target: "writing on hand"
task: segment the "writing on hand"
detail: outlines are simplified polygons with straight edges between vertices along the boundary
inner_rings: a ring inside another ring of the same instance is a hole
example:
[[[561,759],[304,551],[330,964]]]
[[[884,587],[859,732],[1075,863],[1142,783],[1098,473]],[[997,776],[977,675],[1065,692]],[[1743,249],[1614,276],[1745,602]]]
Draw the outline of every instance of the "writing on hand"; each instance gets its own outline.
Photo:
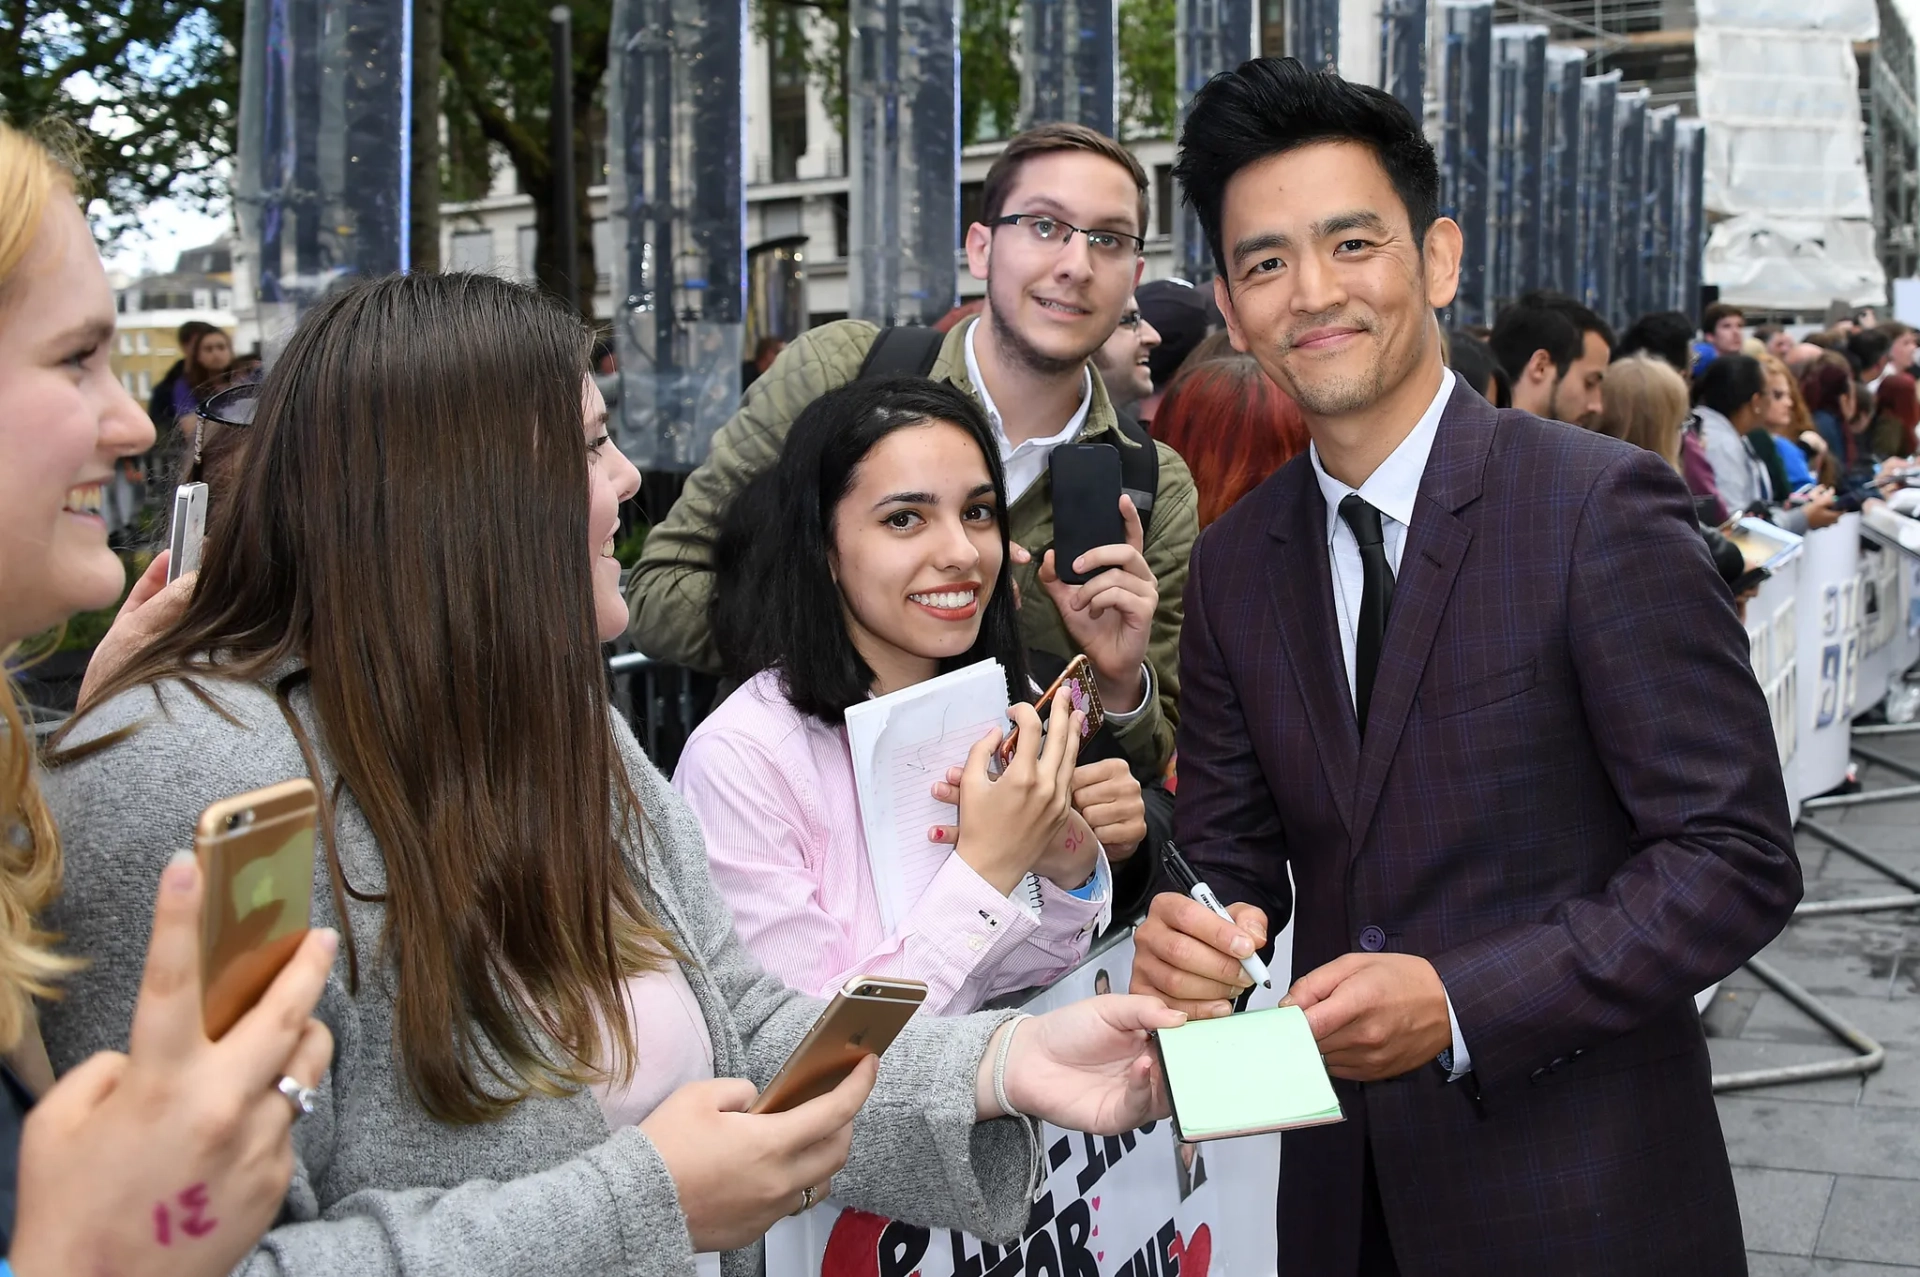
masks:
[[[176,1194],[171,1205],[165,1200],[155,1203],[153,1214],[156,1242],[165,1248],[173,1244],[175,1227],[190,1239],[199,1239],[212,1233],[218,1226],[218,1221],[206,1215],[209,1204],[206,1184],[201,1181]],[[176,1222],[175,1215],[176,1209],[180,1216]]]

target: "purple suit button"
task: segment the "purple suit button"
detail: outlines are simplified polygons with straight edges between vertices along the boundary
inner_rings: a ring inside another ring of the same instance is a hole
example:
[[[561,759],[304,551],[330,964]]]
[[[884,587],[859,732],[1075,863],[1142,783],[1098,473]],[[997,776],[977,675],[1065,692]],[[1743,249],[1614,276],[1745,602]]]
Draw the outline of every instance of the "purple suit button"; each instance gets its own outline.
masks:
[[[1386,936],[1382,929],[1376,926],[1369,925],[1360,932],[1359,939],[1360,948],[1367,952],[1379,952],[1385,948]]]

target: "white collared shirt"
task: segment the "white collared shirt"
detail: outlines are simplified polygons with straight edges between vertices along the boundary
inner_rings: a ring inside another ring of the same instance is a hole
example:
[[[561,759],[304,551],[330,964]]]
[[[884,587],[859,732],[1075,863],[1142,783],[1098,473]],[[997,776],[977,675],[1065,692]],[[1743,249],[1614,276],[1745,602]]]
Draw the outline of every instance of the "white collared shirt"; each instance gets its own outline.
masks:
[[[1327,473],[1315,447],[1310,445],[1311,464],[1327,507],[1327,534],[1335,608],[1350,696],[1355,695],[1356,634],[1364,581],[1364,571],[1357,540],[1338,511],[1342,499],[1355,492],[1381,513],[1384,547],[1391,570],[1398,576],[1401,558],[1420,485],[1444,409],[1454,387],[1454,375],[1444,368],[1439,390],[1411,432],[1356,490]]]
[[[1356,537],[1338,511],[1342,499],[1355,492],[1382,514],[1383,541],[1388,563],[1397,578],[1419,490],[1443,412],[1455,385],[1452,371],[1444,368],[1438,391],[1407,437],[1356,489],[1326,473],[1315,446],[1309,445],[1312,468],[1327,507],[1327,539],[1335,608],[1350,696],[1354,696],[1358,617],[1364,588],[1364,569]],[[1447,1009],[1452,1039],[1449,1077],[1457,1079],[1471,1070],[1471,1059],[1448,995]]]
[[[976,354],[975,339],[981,320],[969,324],[964,341],[966,369],[974,390],[985,411],[1002,456],[1009,504],[1019,499],[1046,471],[1051,453],[1058,445],[1074,442],[1086,423],[1091,408],[1092,384],[1091,371],[1083,367],[1083,388],[1078,408],[1060,431],[1051,436],[1026,440],[1017,446],[1010,443],[1000,415],[981,373]]]

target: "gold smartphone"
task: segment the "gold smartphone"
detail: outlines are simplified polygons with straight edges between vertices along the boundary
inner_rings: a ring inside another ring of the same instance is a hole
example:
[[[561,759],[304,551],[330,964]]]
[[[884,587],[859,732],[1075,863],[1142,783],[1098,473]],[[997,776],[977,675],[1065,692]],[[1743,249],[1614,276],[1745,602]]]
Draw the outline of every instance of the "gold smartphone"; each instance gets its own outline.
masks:
[[[834,997],[748,1111],[752,1113],[781,1113],[836,1089],[867,1055],[882,1055],[924,1001],[928,987],[921,981],[862,975],[851,978]]]
[[[299,778],[210,804],[201,814],[195,833],[195,851],[205,883],[201,935],[201,960],[204,1026],[210,1039],[218,1039],[256,1003],[299,946],[310,926],[317,801],[312,782]]]
[[[1075,656],[1035,703],[1034,707],[1040,719],[1043,745],[1049,726],[1054,699],[1064,691],[1074,708],[1081,710],[1086,717],[1079,735],[1083,743],[1101,728],[1104,718],[1104,711],[1089,658],[1083,653]],[[1008,730],[997,751],[995,760],[1002,769],[1012,758],[1018,739],[1018,726]]]

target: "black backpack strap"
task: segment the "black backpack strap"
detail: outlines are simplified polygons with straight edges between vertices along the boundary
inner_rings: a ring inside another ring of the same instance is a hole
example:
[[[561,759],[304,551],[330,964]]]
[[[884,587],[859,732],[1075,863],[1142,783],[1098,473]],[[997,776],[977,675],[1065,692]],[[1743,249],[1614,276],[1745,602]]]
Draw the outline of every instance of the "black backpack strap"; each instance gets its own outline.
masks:
[[[933,369],[946,335],[930,327],[905,326],[880,328],[855,380],[893,376],[928,376]]]
[[[1116,409],[1116,424],[1119,431],[1138,447],[1119,447],[1123,489],[1132,496],[1141,520],[1143,537],[1147,532],[1160,478],[1157,448],[1148,432],[1131,413],[1123,409]]]

